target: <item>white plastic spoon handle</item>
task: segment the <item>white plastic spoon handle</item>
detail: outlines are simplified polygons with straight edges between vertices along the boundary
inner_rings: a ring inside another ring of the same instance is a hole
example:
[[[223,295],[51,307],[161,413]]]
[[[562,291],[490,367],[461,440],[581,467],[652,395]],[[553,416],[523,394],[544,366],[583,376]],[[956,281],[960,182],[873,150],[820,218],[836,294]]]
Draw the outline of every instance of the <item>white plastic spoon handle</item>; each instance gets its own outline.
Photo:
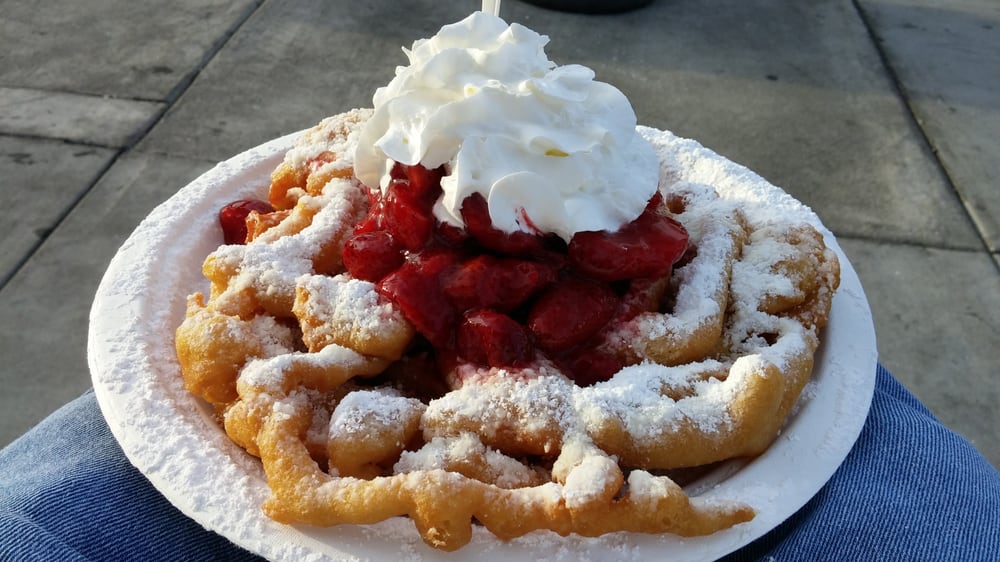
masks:
[[[482,0],[482,11],[485,13],[490,13],[496,16],[499,16],[500,6],[501,0]]]

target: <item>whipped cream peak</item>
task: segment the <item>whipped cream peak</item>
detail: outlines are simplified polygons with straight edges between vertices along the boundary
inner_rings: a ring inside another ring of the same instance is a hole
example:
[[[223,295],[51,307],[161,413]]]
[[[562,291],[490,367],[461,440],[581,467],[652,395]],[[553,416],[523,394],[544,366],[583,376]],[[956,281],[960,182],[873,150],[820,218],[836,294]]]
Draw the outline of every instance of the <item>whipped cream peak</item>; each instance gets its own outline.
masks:
[[[392,162],[435,168],[444,164],[443,193],[433,209],[436,219],[462,227],[461,206],[466,197],[478,192],[486,199],[494,226],[507,232],[555,233],[568,242],[577,231],[615,230],[638,217],[657,188],[659,164],[651,145],[636,132],[636,116],[624,93],[606,83],[596,81],[594,71],[581,65],[556,66],[543,51],[549,39],[519,24],[509,25],[497,16],[476,12],[460,22],[443,27],[433,38],[417,40],[410,49],[404,49],[411,65],[397,68],[394,80],[374,93],[374,114],[362,130],[355,155],[355,173],[365,185],[386,187]]]

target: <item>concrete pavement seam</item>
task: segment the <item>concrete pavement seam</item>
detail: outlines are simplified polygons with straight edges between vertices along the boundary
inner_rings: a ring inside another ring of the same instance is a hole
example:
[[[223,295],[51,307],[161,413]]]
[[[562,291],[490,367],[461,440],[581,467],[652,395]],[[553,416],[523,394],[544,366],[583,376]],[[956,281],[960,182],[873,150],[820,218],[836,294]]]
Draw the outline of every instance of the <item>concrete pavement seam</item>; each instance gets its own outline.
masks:
[[[160,122],[170,108],[174,106],[193,83],[200,73],[266,0],[256,0],[231,26],[225,30],[217,41],[213,43],[199,62],[192,70],[185,74],[162,100],[143,100],[147,101],[161,101],[165,104],[142,126],[138,128],[98,171],[87,184],[58,215],[51,225],[16,263],[9,273],[0,279],[0,292],[15,277],[29,260],[48,239],[119,159],[128,152]],[[57,138],[26,135],[5,134],[4,136],[62,141],[68,144],[83,146],[94,146],[102,148],[115,148]]]
[[[881,40],[869,15],[861,4],[860,0],[850,0],[854,7],[872,42],[874,48],[897,94],[903,102],[908,117],[920,133],[920,138],[924,146],[932,157],[934,165],[942,175],[949,188],[960,203],[965,216],[972,225],[980,242],[983,252],[990,254],[989,246],[984,233],[970,211],[947,168],[940,158],[938,150],[932,141],[915,111],[905,87],[882,46]],[[1000,261],[994,260],[998,273],[1000,273]]]

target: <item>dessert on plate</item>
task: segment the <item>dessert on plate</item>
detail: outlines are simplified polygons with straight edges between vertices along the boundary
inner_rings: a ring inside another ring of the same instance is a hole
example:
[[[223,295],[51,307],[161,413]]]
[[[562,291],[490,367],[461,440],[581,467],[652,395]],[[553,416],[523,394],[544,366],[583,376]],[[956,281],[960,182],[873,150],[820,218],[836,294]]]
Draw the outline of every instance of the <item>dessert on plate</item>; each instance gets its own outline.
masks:
[[[580,65],[557,66],[544,55],[545,36],[479,11],[405,51],[411,63],[375,93],[373,107],[331,116],[304,133],[273,173],[265,200],[238,200],[219,211],[226,242],[204,259],[208,291],[191,295],[175,341],[186,389],[212,405],[230,438],[261,460],[272,494],[261,508],[276,521],[318,525],[367,524],[398,516],[410,517],[425,543],[447,551],[462,547],[479,524],[503,540],[540,530],[594,536],[617,531],[703,536],[754,518],[753,505],[704,501],[684,493],[684,475],[726,460],[760,454],[775,439],[807,382],[839,278],[839,264],[810,210],[756,178],[737,188],[685,180],[691,141],[638,125],[626,96]]]

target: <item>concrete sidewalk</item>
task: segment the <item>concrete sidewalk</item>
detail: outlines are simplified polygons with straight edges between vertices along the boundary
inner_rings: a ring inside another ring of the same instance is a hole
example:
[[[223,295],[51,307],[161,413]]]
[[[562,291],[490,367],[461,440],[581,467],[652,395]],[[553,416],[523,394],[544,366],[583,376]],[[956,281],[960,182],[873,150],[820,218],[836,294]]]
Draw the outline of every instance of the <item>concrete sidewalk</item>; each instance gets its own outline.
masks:
[[[640,11],[615,16],[583,16],[548,11],[513,0],[504,1],[501,15],[552,37],[548,52],[552,60],[585,64],[629,95],[642,123],[688,136],[751,168],[814,208],[836,235],[861,278],[874,313],[881,361],[945,423],[967,437],[998,467],[1000,460],[996,407],[1000,402],[1000,172],[1000,5],[994,0],[815,0],[811,2],[658,0]],[[117,0],[0,1],[0,376],[0,447],[91,385],[85,355],[88,312],[96,286],[119,245],[152,208],[218,161],[280,135],[312,125],[326,115],[370,104],[372,94],[405,59],[399,49],[478,8],[477,1],[185,0],[170,3]]]

